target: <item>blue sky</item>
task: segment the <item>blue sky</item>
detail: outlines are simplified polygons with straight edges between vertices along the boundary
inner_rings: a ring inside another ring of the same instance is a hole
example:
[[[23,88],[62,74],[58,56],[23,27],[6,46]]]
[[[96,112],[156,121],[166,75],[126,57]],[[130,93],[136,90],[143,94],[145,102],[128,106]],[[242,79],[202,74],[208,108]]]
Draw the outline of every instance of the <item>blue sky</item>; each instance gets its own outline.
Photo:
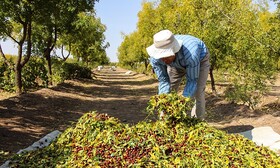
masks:
[[[136,30],[136,26],[138,19],[137,15],[141,8],[142,0],[100,0],[100,2],[96,3],[95,7],[97,15],[101,20],[104,25],[106,25],[107,29],[105,33],[106,40],[105,41],[110,43],[110,47],[105,50],[111,62],[118,62],[117,55],[117,49],[120,45],[123,40],[121,33],[128,34]],[[4,54],[10,54],[17,55],[17,50],[15,45],[10,41],[4,42],[0,41]],[[273,12],[276,8],[276,5],[273,5],[271,9]]]
[[[138,13],[141,9],[142,0],[100,0],[100,2],[95,4],[95,8],[97,13],[97,17],[101,18],[101,22],[106,25],[107,29],[105,33],[106,39],[106,41],[110,43],[110,47],[106,50],[106,52],[111,62],[116,62],[118,61],[117,56],[117,49],[123,40],[122,37],[121,33],[128,34],[136,30],[136,26],[138,18],[137,15]]]

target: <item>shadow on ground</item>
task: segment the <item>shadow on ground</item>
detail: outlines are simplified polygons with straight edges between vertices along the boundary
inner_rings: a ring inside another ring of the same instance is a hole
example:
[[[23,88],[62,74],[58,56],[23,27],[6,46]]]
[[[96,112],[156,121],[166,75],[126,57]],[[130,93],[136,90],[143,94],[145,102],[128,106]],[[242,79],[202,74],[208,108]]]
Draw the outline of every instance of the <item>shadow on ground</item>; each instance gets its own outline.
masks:
[[[9,151],[14,153],[30,145],[51,131],[58,130],[62,131],[69,127],[72,123],[77,121],[84,113],[91,111],[96,111],[100,113],[105,113],[117,118],[122,122],[130,124],[135,124],[147,118],[146,110],[145,112],[149,98],[157,93],[157,81],[141,74],[132,74],[126,75],[124,71],[103,72],[95,73],[95,79],[85,79],[69,80],[55,87],[41,89],[37,91],[5,99],[0,101],[0,151]],[[227,102],[221,97],[209,94],[207,97],[207,107],[208,115],[206,121],[217,123],[229,123],[237,118],[252,117],[257,118],[265,114],[263,110],[255,111],[250,110],[247,106]],[[230,132],[228,133],[240,132],[252,129],[252,125],[231,125],[220,129]],[[268,104],[266,112],[276,116],[280,115],[279,104]],[[271,108],[279,110],[270,110]]]

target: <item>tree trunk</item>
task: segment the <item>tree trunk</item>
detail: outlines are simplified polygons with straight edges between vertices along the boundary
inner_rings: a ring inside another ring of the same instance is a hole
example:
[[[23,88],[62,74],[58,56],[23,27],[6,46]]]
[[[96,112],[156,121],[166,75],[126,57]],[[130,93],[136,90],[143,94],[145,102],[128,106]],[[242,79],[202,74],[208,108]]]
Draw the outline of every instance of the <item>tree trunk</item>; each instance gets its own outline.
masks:
[[[51,58],[51,51],[53,50],[57,40],[57,27],[55,26],[54,32],[49,32],[50,34],[47,39],[47,45],[44,51],[44,56],[47,61],[48,71],[48,77],[49,81],[48,84],[51,85],[52,85],[52,69],[51,65],[52,67]],[[54,33],[54,39],[52,35],[52,34]]]
[[[22,58],[22,54],[23,42],[20,42],[18,48],[18,56],[17,61],[15,65],[15,81],[16,93],[18,94],[22,94],[22,73],[21,75],[22,67],[21,62]],[[21,41],[23,41],[22,39]]]
[[[45,50],[44,55],[45,59],[47,60],[48,74],[49,81],[48,84],[51,85],[52,85],[52,74],[51,59],[51,55],[50,57],[51,50],[48,46]]]
[[[47,62],[48,66],[48,71],[49,81],[49,85],[52,85],[52,67],[50,66],[52,66],[50,53],[50,51],[46,57]]]
[[[16,89],[16,93],[20,95],[21,93],[22,95],[22,73],[21,75],[22,68],[20,64],[17,64],[15,70],[15,81]]]
[[[48,67],[48,76],[49,80],[48,84],[51,85],[52,85],[52,69],[51,65],[52,67],[51,58],[51,52],[53,49],[56,43],[57,37],[57,29],[55,26],[54,39],[52,38],[54,37],[50,35],[48,38],[47,44],[46,48],[44,52],[44,56],[47,61]]]
[[[216,94],[215,82],[213,72],[213,68],[214,70],[213,66],[210,66],[210,70],[209,74],[210,72],[211,86],[212,92]]]
[[[26,34],[26,25],[22,26],[24,27],[23,36],[19,43],[18,44],[18,56],[17,61],[15,65],[15,81],[16,93],[18,94],[22,94],[22,81],[21,76],[22,78],[21,72],[22,68],[21,64],[22,56],[22,52],[23,44],[25,40]]]
[[[18,59],[16,65],[15,71],[16,91],[17,94],[22,94],[22,73],[22,69],[27,62],[28,62],[31,55],[31,50],[32,46],[31,41],[31,31],[32,33],[31,24],[31,16],[29,16],[29,22],[25,23],[23,23],[23,36],[20,42],[19,41],[18,54]],[[26,38],[27,36],[27,51],[26,55],[22,61],[22,51],[24,42]]]
[[[145,66],[145,72],[147,72],[148,67],[149,63],[147,59],[144,60]]]

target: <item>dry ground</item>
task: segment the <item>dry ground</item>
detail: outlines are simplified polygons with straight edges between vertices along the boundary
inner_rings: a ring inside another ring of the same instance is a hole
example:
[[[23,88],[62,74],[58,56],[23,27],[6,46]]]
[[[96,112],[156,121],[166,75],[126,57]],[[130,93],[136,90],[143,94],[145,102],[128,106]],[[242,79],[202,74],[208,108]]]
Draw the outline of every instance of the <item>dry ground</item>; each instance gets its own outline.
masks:
[[[4,151],[14,153],[30,145],[48,133],[55,130],[63,131],[79,118],[85,113],[91,111],[96,111],[100,113],[107,113],[112,116],[119,118],[121,122],[133,124],[145,119],[147,116],[145,109],[150,96],[155,95],[157,91],[157,81],[142,74],[138,74],[134,73],[126,74],[128,70],[117,68],[115,72],[108,69],[94,72],[95,76],[94,79],[89,79],[69,80],[55,87],[41,89],[37,91],[16,96],[0,93],[0,152]],[[254,111],[245,106],[226,102],[222,96],[214,95],[210,93],[207,94],[207,109],[208,115],[206,121],[218,128],[233,133],[239,132],[262,126],[271,126],[274,130],[280,134],[280,107],[279,103],[280,87],[280,80],[278,80],[273,87],[271,92],[263,99],[264,101],[262,108]],[[7,158],[0,153],[0,164]]]

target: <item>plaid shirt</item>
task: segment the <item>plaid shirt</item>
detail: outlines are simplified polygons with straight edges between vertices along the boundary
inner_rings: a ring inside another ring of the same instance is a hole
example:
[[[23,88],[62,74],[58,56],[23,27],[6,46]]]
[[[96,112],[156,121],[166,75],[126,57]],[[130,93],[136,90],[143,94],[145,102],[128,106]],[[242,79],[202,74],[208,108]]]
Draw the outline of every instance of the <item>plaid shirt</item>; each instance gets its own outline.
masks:
[[[190,35],[175,35],[176,40],[182,40],[183,42],[182,46],[180,50],[180,51],[175,54],[176,56],[175,60],[170,64],[170,66],[186,70],[186,75],[187,83],[185,87],[183,92],[183,96],[188,97],[192,97],[194,94],[196,90],[197,86],[197,82],[199,75],[200,66],[200,62],[206,55],[208,51],[208,50],[204,42],[197,38]],[[167,73],[167,66],[161,59],[157,59],[150,57],[150,62],[158,78],[159,82],[159,94],[164,93],[169,93],[170,91],[170,82],[169,77]]]

